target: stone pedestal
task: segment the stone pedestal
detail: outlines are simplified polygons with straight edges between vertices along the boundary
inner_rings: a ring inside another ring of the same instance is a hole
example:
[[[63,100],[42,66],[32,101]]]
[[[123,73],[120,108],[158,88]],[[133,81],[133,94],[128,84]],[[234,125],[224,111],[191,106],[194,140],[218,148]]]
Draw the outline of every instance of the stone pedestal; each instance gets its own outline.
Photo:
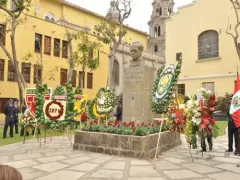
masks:
[[[142,66],[134,66],[126,68],[124,68],[124,80],[123,101],[123,121],[133,121],[136,123],[150,123],[151,121],[151,107],[150,100],[152,89],[154,78],[154,68],[145,66],[142,64],[145,64],[141,62]]]
[[[125,156],[139,158],[143,149],[144,149],[143,158],[147,159],[155,156],[156,149],[159,133],[151,134],[147,136],[140,136],[126,135],[112,134],[97,132],[92,132],[76,131],[74,140],[73,149],[76,150],[81,150],[93,152],[103,153],[112,155]],[[159,143],[158,152],[161,153],[181,144],[180,135],[175,132],[171,132],[167,131],[161,133],[161,137]],[[146,142],[145,147],[143,146]]]

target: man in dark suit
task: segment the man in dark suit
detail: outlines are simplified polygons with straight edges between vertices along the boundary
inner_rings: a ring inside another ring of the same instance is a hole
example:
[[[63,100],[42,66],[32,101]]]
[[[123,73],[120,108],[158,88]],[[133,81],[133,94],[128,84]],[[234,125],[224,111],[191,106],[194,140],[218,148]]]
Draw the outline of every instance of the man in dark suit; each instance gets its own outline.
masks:
[[[7,138],[6,137],[7,132],[9,125],[10,127],[10,137],[13,137],[13,129],[15,117],[15,109],[13,103],[13,101],[14,100],[10,99],[8,105],[7,103],[4,107],[4,113],[6,117],[5,119],[5,123],[3,133],[3,139]]]
[[[233,152],[233,137],[234,135],[235,145],[235,150],[237,149],[238,143],[238,130],[235,125],[231,116],[229,112],[229,110],[227,111],[228,121],[228,150],[225,151],[228,152]],[[230,104],[229,108],[230,110],[231,102],[233,95],[231,94],[229,98]]]

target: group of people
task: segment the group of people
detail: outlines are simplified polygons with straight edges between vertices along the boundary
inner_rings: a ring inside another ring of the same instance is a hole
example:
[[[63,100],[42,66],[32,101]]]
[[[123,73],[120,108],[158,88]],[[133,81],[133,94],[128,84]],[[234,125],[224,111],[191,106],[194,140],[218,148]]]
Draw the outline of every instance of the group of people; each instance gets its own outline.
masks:
[[[3,131],[3,139],[7,138],[7,132],[9,127],[10,129],[10,134],[9,132],[10,137],[14,137],[14,128],[15,130],[15,134],[18,134],[19,132],[19,115],[20,113],[25,114],[25,113],[27,110],[25,103],[24,105],[23,103],[22,108],[20,108],[18,100],[9,99],[9,101],[4,107],[3,112],[5,115],[5,123]],[[20,137],[21,136],[23,136],[25,131],[24,127],[21,127]],[[29,134],[27,131],[26,135],[28,136]]]
[[[10,99],[8,105],[7,103],[4,107],[3,113],[4,113],[6,117],[5,119],[5,123],[3,133],[3,138],[4,140],[7,136],[8,127],[10,127],[10,137],[11,137],[15,136],[13,135],[14,131],[14,126],[15,128],[15,134],[18,134],[18,124],[19,120],[18,119],[19,109],[18,100],[13,101],[13,99]]]

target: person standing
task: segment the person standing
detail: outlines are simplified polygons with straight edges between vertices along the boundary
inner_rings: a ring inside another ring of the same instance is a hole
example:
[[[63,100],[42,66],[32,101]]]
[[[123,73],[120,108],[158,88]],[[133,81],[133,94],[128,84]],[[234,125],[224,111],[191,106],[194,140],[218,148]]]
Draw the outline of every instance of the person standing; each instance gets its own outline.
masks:
[[[116,121],[121,121],[122,119],[122,105],[120,101],[118,101],[117,105],[117,109],[115,115],[113,116],[116,116]]]
[[[3,133],[3,139],[7,138],[6,137],[7,132],[9,125],[10,127],[10,137],[13,137],[13,131],[14,121],[15,117],[14,110],[13,100],[11,99],[10,98],[8,105],[7,103],[4,107],[4,113],[6,117],[5,118],[5,123]]]
[[[15,100],[14,103],[14,112],[15,116],[13,117],[15,117],[14,122],[15,130],[15,134],[18,134],[18,125],[19,121],[18,117],[19,111],[18,100]]]
[[[230,107],[229,105],[229,109],[227,113],[228,121],[228,150],[227,148],[226,152],[233,152],[233,138],[234,136],[235,146],[235,150],[237,149],[238,143],[238,132],[236,127],[231,116],[229,110],[230,112]],[[232,100],[233,94],[231,94],[229,98],[229,103],[231,106],[231,102]]]
[[[21,109],[22,114],[24,114],[24,112],[25,112],[27,108],[25,102],[24,100],[24,102]]]

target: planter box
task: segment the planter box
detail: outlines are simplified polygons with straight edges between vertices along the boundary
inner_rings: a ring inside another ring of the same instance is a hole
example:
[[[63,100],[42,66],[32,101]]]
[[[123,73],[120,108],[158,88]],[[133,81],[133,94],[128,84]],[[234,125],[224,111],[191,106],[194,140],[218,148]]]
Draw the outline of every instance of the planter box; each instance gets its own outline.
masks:
[[[77,150],[81,150],[95,152],[108,154],[112,155],[125,156],[139,158],[142,151],[144,142],[146,142],[145,149],[143,156],[145,159],[149,158],[153,158],[155,154],[157,144],[158,134],[153,134],[146,136],[119,135],[115,134],[103,133],[99,132],[95,132],[77,131],[75,134],[75,138],[73,146],[73,149]],[[171,132],[167,131],[162,133],[161,132],[161,137],[159,145],[159,153],[170,149],[176,146],[181,144],[180,136],[175,132]]]

